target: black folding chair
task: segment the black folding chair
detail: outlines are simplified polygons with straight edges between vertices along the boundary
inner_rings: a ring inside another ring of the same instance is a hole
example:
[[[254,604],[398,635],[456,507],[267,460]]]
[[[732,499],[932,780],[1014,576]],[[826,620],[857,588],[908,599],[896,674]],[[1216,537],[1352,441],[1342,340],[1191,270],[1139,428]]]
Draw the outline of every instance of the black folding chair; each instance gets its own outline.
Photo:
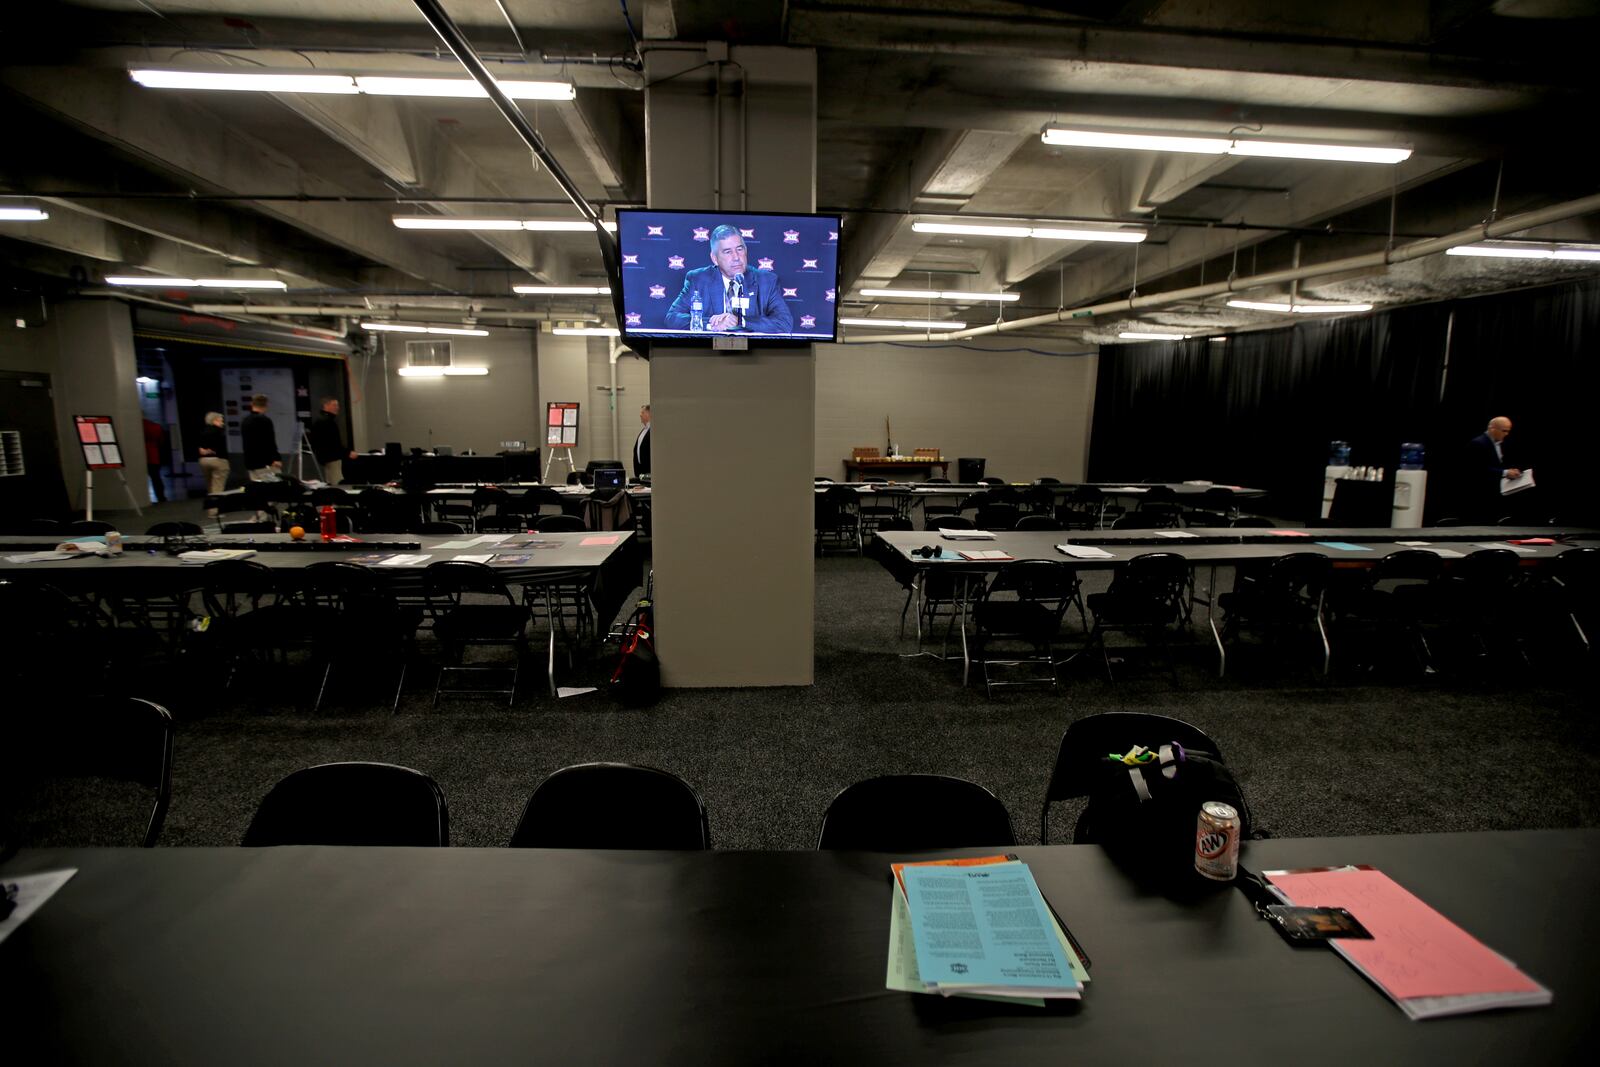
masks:
[[[859,493],[848,485],[833,485],[814,497],[814,526],[818,553],[823,553],[830,544],[851,548],[858,554],[862,553],[861,521],[859,511]]]
[[[1109,654],[1105,642],[1105,633],[1109,631],[1136,633],[1161,646],[1174,677],[1177,671],[1171,657],[1170,640],[1173,632],[1185,616],[1184,599],[1190,576],[1189,562],[1177,553],[1155,552],[1136,556],[1116,568],[1110,588],[1105,591],[1090,594],[1086,602],[1095,619],[1088,643],[1099,646],[1108,680],[1114,681]]]
[[[651,850],[702,850],[711,848],[707,815],[701,799],[685,781],[667,772],[648,767],[617,763],[588,763],[561,768],[542,781],[529,798],[508,846],[519,848],[622,849]]]
[[[1437,618],[1436,583],[1443,569],[1442,557],[1426,549],[1408,548],[1388,553],[1352,582],[1335,582],[1330,588],[1329,600],[1338,631],[1364,626],[1373,631],[1375,647],[1403,644],[1410,649],[1418,664],[1426,672],[1433,673],[1432,652],[1423,628],[1424,622]]]
[[[556,515],[543,515],[538,518],[536,528],[538,533],[569,532],[583,532],[586,528],[582,518],[574,515],[564,514]]]
[[[1321,641],[1323,652],[1323,675],[1330,673],[1331,653],[1324,613],[1325,598],[1333,561],[1316,552],[1297,552],[1276,558],[1260,573],[1242,576],[1233,591],[1220,594],[1217,603],[1226,615],[1218,638],[1220,647],[1244,628],[1260,628],[1276,639],[1291,627],[1314,624]],[[1219,677],[1225,672],[1225,657],[1219,666]]]
[[[816,847],[820,849],[905,853],[969,847],[1007,847],[1016,845],[1014,828],[1005,805],[988,789],[966,780],[941,775],[913,774],[875,777],[848,786],[834,797],[824,815]]]
[[[1122,755],[1135,746],[1153,747],[1174,742],[1186,748],[1211,753],[1221,762],[1221,749],[1204,731],[1182,720],[1158,714],[1137,712],[1106,712],[1085,717],[1072,723],[1063,734],[1047,785],[1040,818],[1040,843],[1049,844],[1049,816],[1052,803],[1087,797],[1099,767],[1110,754]],[[1073,840],[1082,844],[1083,822],[1081,818]]]
[[[500,577],[488,564],[465,560],[449,560],[432,563],[424,569],[423,580],[428,615],[432,618],[434,637],[454,656],[454,665],[441,665],[432,701],[436,708],[440,695],[507,695],[509,707],[514,702],[521,661],[526,651],[525,634],[530,615],[528,605],[517,602]],[[510,684],[506,689],[445,688],[446,677],[453,673],[511,672]],[[468,646],[505,647],[513,650],[517,658],[511,666],[467,666],[463,660]]]
[[[318,712],[336,666],[365,674],[372,666],[387,659],[395,661],[398,672],[390,711],[397,713],[415,633],[423,618],[424,610],[416,606],[401,606],[389,592],[380,586],[373,572],[364,565],[342,561],[322,561],[304,569],[301,598],[312,620],[315,650],[325,665],[312,713]]]
[[[974,633],[972,650],[982,667],[986,696],[991,696],[993,686],[1038,683],[1049,683],[1053,689],[1058,683],[1054,648],[1067,607],[1076,604],[1087,628],[1087,620],[1080,594],[1081,584],[1074,565],[1065,561],[1025,560],[1008,564],[987,584],[973,608]],[[1020,666],[1027,663],[1042,663],[1049,669],[1045,677],[1015,681],[993,681],[990,670],[991,666]],[[997,646],[1028,645],[1032,656],[1004,652],[991,657]]]
[[[444,847],[449,844],[448,809],[443,792],[434,780],[417,770],[385,763],[347,762],[314,766],[297,771],[280,780],[262,800],[241,842],[243,846],[314,845],[413,847]]]
[[[19,823],[30,806],[26,799],[35,787],[68,779],[92,779],[133,783],[153,791],[152,804],[141,838],[142,847],[153,847],[159,838],[171,798],[174,726],[171,714],[160,705],[139,698],[98,696],[57,700],[46,715],[14,716],[8,730],[3,776],[5,789],[16,791],[0,808]],[[18,826],[9,827],[5,843],[23,845]],[[98,844],[110,842],[83,841],[79,844]]]

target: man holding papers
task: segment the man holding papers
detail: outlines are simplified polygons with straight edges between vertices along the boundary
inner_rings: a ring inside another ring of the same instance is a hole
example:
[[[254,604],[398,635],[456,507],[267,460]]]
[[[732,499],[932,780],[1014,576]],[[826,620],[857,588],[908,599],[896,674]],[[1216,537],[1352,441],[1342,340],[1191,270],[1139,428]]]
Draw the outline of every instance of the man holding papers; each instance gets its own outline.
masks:
[[[1512,430],[1512,420],[1504,416],[1491,418],[1485,431],[1470,441],[1471,506],[1478,518],[1486,522],[1494,522],[1510,510],[1502,498],[1510,483],[1514,484],[1524,479],[1524,471],[1513,463],[1511,447],[1507,440]]]

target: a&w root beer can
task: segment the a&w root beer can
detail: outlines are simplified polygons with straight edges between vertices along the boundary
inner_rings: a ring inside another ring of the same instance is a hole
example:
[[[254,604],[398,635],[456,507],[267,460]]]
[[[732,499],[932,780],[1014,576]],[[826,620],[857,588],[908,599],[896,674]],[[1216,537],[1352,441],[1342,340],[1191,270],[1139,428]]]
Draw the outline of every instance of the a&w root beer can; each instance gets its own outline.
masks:
[[[1231,881],[1236,877],[1240,844],[1239,837],[1241,824],[1237,811],[1229,804],[1214,801],[1203,803],[1197,821],[1195,851],[1195,870],[1203,877],[1217,881]]]

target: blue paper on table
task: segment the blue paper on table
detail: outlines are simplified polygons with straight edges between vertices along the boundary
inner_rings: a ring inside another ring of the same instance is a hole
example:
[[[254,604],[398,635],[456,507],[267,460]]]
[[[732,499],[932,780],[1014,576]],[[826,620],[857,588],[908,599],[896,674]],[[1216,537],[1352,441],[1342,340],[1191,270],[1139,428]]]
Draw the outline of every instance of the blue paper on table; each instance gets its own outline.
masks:
[[[1352,552],[1360,552],[1371,551],[1370,546],[1365,546],[1347,542],[1333,541],[1317,541],[1315,544],[1341,551]]]
[[[1034,991],[1048,994],[1081,989],[1055,935],[1048,909],[1025,863],[976,867],[909,866],[902,868],[920,979],[926,983],[958,986],[964,989]]]

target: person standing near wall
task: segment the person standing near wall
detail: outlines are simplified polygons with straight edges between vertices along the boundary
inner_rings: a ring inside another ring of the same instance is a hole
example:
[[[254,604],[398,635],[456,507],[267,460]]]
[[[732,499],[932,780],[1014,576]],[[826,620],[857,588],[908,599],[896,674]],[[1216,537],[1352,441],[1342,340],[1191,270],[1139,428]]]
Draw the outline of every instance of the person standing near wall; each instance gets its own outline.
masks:
[[[224,418],[221,413],[213,411],[206,414],[198,439],[199,464],[206,478],[208,497],[225,491],[230,470],[226,434],[224,428]],[[217,517],[217,509],[213,507],[206,510],[207,517]]]
[[[345,443],[342,422],[340,418],[340,403],[336,398],[328,397],[322,401],[321,411],[310,423],[309,438],[313,455],[322,470],[322,478],[325,483],[336,486],[342,481],[342,464],[345,459],[353,459],[357,455]]]
[[[634,461],[635,477],[641,479],[649,475],[651,468],[650,437],[651,407],[647,404],[640,408],[640,420],[643,427],[637,437],[634,447]]]
[[[143,421],[143,429],[148,473],[156,503],[166,503],[166,496],[161,471],[164,462],[166,433],[163,426],[146,417]]]
[[[265,394],[255,394],[251,400],[251,412],[242,419],[240,427],[245,465],[252,479],[259,480],[271,480],[282,468],[281,456],[278,450],[273,422],[265,413],[269,402]]]

